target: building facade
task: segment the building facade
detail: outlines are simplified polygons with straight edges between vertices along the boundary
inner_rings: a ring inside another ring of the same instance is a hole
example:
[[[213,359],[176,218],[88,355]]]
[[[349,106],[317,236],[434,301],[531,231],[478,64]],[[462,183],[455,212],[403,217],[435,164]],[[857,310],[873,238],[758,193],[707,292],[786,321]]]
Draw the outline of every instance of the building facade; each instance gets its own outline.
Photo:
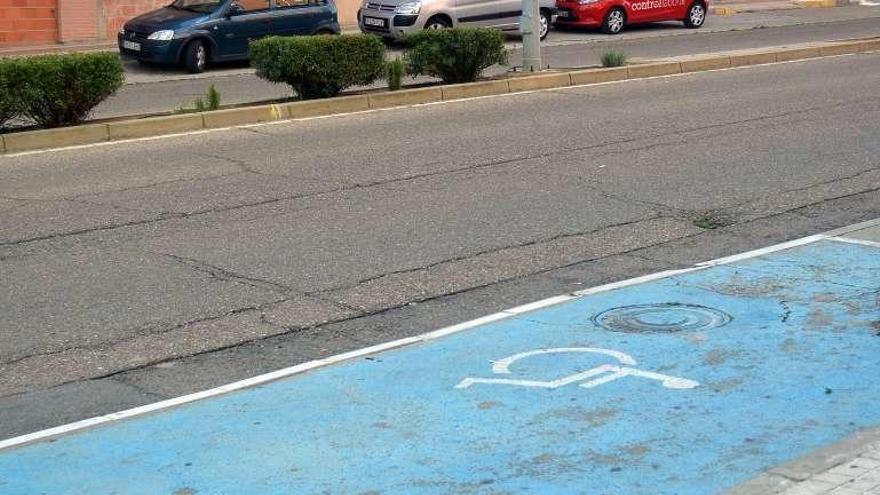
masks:
[[[0,0],[0,48],[59,43],[98,42],[114,40],[119,28],[128,20],[140,14],[168,4],[171,0]],[[340,22],[344,24],[353,24],[358,0],[341,0],[336,2],[340,10]]]

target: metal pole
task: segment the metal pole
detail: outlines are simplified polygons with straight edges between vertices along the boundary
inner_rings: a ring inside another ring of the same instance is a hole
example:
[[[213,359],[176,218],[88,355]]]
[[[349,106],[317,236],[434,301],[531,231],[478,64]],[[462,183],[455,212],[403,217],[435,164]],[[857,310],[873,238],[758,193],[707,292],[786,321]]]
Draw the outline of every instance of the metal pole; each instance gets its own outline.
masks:
[[[540,36],[539,0],[522,0],[522,16],[520,22],[520,26],[523,38],[523,71],[541,71]]]

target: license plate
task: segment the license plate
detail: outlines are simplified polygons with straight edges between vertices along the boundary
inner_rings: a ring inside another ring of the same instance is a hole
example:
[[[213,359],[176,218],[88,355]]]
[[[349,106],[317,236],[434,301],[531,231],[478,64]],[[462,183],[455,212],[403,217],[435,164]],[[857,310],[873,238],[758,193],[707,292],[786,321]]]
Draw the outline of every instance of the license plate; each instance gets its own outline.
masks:
[[[123,44],[123,48],[126,49],[134,51],[140,51],[141,49],[141,44],[135,42],[124,40],[122,44]]]
[[[557,14],[557,17],[560,18],[565,18],[569,17],[569,12],[565,10],[559,10]]]
[[[365,25],[371,26],[384,27],[385,25],[385,20],[383,19],[368,17],[364,17],[363,21]]]

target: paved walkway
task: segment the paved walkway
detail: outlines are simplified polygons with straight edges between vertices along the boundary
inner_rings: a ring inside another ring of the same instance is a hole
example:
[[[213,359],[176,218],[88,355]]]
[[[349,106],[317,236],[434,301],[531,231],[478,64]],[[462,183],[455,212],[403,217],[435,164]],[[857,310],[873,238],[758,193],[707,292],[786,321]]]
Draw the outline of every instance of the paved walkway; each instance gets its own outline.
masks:
[[[70,494],[135,493],[558,493],[682,495],[718,493],[771,466],[777,465],[880,423],[880,383],[865,378],[877,376],[877,294],[880,289],[880,227],[874,225],[812,237],[671,272],[666,272],[526,305],[446,329],[299,366],[180,399],[0,443],[0,486],[5,494],[22,495],[54,491]],[[869,450],[852,461],[809,476],[787,493],[876,493],[877,451]]]

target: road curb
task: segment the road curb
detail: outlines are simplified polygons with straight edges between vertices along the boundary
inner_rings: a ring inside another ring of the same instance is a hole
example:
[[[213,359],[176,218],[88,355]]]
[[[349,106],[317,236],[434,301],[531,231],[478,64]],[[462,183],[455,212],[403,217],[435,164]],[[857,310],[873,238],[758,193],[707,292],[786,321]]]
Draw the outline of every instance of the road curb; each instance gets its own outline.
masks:
[[[721,495],[774,495],[783,493],[796,486],[796,484],[851,460],[873,445],[877,445],[880,440],[880,428],[872,428],[859,431],[851,436],[831,445],[819,449],[800,458],[770,469],[755,477],[722,493]]]
[[[807,8],[830,8],[851,5],[850,0],[792,0],[788,2],[760,2],[756,5],[750,4],[746,2],[727,5],[718,5],[710,7],[709,13],[713,15],[726,16],[743,13],[798,9]]]
[[[660,61],[615,68],[604,68],[526,75],[473,83],[410,89],[287,103],[251,106],[190,114],[140,118],[54,129],[0,134],[0,154],[18,153],[129,139],[146,138],[212,129],[218,129],[287,120],[408,106],[469,98],[565,87],[706,71],[874,51],[880,50],[880,38],[815,43],[668,58]]]

